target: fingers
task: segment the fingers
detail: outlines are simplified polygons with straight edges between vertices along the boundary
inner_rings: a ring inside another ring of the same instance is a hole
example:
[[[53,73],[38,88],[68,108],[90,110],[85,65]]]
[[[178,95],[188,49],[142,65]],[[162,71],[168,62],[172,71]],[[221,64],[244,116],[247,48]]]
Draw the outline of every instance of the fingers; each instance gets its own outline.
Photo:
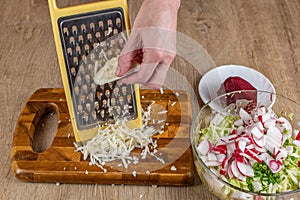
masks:
[[[122,82],[127,83],[146,83],[151,77],[154,72],[160,61],[160,57],[157,55],[155,51],[146,49],[147,50],[143,50],[143,57],[142,62],[140,68],[140,70],[136,73],[122,79],[121,80]]]
[[[143,61],[141,65],[140,70],[136,73],[124,78],[120,79],[120,81],[127,84],[140,83],[145,84],[152,88],[160,88],[162,84],[163,84],[167,74],[168,69],[175,56],[175,55],[161,50],[153,49],[145,49],[143,55]]]
[[[140,69],[138,72],[120,79],[120,81],[128,84],[141,83],[146,84],[153,88],[156,88],[162,85],[166,77],[168,67],[169,67],[176,55],[176,36],[175,31],[158,28],[148,28],[146,29],[136,29],[132,32],[130,37],[127,43],[121,53],[118,59],[118,67],[116,71],[116,75],[120,77],[124,76],[131,67],[133,60],[141,64]]]
[[[139,75],[138,73],[134,74],[122,79],[120,79],[120,81],[126,84],[141,83],[146,85],[154,89],[158,89],[161,88],[166,78],[169,66],[163,64],[160,64],[156,65],[149,66],[147,67],[152,67],[152,69],[154,69],[152,73],[150,72],[146,72],[145,68],[141,68],[142,72]],[[146,76],[143,76],[145,72],[149,74],[151,76],[144,77]]]
[[[131,35],[131,36],[123,49],[119,57],[118,58],[118,66],[115,75],[119,77],[123,76],[131,67],[133,61],[140,63],[142,62],[142,44],[141,39],[138,33],[134,32]]]
[[[119,77],[123,76],[131,67],[132,66],[132,62],[134,61],[139,62],[137,61],[142,60],[138,57],[140,50],[133,50],[135,51],[128,52],[125,54],[121,54],[118,58],[118,66],[115,74]]]

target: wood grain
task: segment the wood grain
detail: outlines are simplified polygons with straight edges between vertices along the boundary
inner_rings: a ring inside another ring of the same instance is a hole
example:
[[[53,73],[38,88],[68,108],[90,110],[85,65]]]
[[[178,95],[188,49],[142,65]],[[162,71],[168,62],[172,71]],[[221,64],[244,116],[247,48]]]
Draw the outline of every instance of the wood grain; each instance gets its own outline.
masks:
[[[1,63],[0,94],[0,132],[1,136],[0,143],[1,170],[0,179],[0,199],[146,199],[195,199],[212,200],[216,199],[198,179],[194,185],[185,187],[175,187],[121,186],[73,184],[63,184],[59,186],[52,184],[45,184],[25,183],[16,179],[11,170],[11,159],[10,152],[13,142],[13,135],[20,112],[32,93],[39,88],[62,88],[62,83],[55,48],[48,8],[47,1],[43,0],[29,0],[17,1],[1,0],[0,5],[2,9],[0,16],[0,59]],[[230,63],[246,65],[260,71],[270,79],[279,93],[300,102],[300,18],[300,2],[296,0],[288,0],[284,1],[276,0],[242,0],[238,1],[226,0],[190,0],[182,1],[178,17],[178,31],[192,38],[206,50],[217,66]],[[178,56],[173,63],[171,69],[176,69],[190,82],[197,95],[197,84],[203,74],[199,72],[184,58]],[[129,0],[130,17],[133,22],[142,0]],[[67,5],[90,2],[90,0],[59,0],[62,4]],[[214,66],[207,65],[203,66],[199,63],[201,70],[206,71]],[[176,85],[179,81],[171,76],[167,78]],[[205,62],[207,57],[202,57],[195,52],[194,57],[198,56]],[[201,103],[200,99],[196,95],[195,99]]]
[[[161,116],[160,111],[169,111],[165,117],[165,123],[156,124],[159,126],[164,125],[164,134],[154,135],[158,145],[156,155],[165,161],[163,163],[159,162],[156,158],[149,155],[146,159],[141,159],[137,165],[131,164],[127,169],[122,166],[117,166],[122,161],[116,161],[105,164],[104,168],[108,171],[104,172],[98,167],[89,165],[90,159],[84,160],[83,155],[79,152],[75,152],[74,142],[75,140],[73,131],[70,120],[69,112],[66,106],[66,99],[63,89],[38,89],[30,98],[23,109],[17,122],[16,129],[14,135],[12,150],[12,168],[15,175],[20,181],[63,183],[125,184],[146,185],[168,185],[177,186],[192,185],[194,178],[194,168],[193,157],[189,138],[191,122],[191,107],[189,95],[185,92],[176,91],[179,96],[175,96],[175,91],[165,90],[163,94],[156,90],[141,90],[142,99],[141,100],[142,106],[147,108],[150,103],[152,106],[151,113],[152,119],[160,120]],[[43,151],[37,151],[34,144],[41,143],[42,138],[48,139],[51,145]],[[49,114],[50,116],[57,115],[56,120],[51,124],[47,124],[44,119],[44,116]],[[46,130],[50,130],[57,126],[54,130],[54,137],[49,137],[46,131],[39,132],[40,126]],[[134,155],[138,157],[141,151],[136,150]],[[175,171],[171,170],[172,165],[176,167]],[[133,171],[137,173],[135,178]],[[35,135],[40,135],[40,137],[35,137]],[[151,174],[146,174],[147,170]],[[176,104],[171,106],[174,101]]]

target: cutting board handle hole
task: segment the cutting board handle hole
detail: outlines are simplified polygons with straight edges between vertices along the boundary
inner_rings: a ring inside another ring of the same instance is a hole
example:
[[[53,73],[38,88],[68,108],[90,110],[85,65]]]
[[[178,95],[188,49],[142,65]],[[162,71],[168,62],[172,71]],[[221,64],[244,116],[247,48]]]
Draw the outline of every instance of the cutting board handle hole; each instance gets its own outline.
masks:
[[[42,107],[40,111],[36,120],[36,127],[32,143],[32,147],[35,152],[40,153],[45,151],[50,147],[57,132],[58,122],[58,120],[57,105],[48,104]]]

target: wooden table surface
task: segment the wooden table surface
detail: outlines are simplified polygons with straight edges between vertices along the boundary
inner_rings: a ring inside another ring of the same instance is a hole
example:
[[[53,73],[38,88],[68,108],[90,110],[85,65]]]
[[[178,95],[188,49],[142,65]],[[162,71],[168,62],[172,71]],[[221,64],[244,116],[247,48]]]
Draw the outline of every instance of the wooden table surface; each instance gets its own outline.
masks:
[[[126,199],[216,199],[196,177],[195,185],[184,187],[173,187],[127,186],[67,184],[56,186],[55,184],[25,183],[16,179],[11,170],[10,152],[15,124],[24,105],[32,93],[39,88],[62,88],[62,83],[55,48],[47,1],[43,0],[28,0],[16,1],[2,0],[0,4],[1,10],[0,33],[1,31],[0,44],[1,77],[0,82],[0,132],[1,136],[0,153],[1,160],[0,165],[0,199]],[[203,52],[199,56],[196,51],[190,53],[190,59],[183,56],[177,56],[172,65],[172,69],[176,69],[181,74],[185,76],[197,95],[197,85],[204,72],[218,65],[229,64],[238,64],[248,66],[261,72],[267,76],[275,86],[277,92],[300,103],[300,0],[294,0],[281,1],[277,0],[242,0],[238,1],[220,0],[189,0],[182,2],[178,18],[178,31],[182,34],[202,47]],[[129,0],[130,19],[133,21],[142,0]],[[59,2],[63,5],[90,2],[91,0],[68,0]],[[167,82],[177,81],[172,77],[168,77]],[[191,52],[194,49],[190,45]]]

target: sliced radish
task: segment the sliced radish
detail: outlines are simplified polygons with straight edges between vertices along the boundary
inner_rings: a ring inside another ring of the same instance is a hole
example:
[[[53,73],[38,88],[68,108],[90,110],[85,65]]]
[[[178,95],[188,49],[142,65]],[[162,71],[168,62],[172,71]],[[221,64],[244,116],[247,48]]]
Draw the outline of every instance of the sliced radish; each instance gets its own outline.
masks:
[[[249,165],[253,167],[256,162],[257,164],[257,161],[253,159],[252,159],[248,161]]]
[[[245,156],[243,157],[249,161],[247,162],[253,163],[253,164],[258,161],[256,161],[256,160],[247,154],[243,153],[240,154],[243,156]]]
[[[237,133],[236,129],[232,129],[231,134],[236,134]]]
[[[217,161],[217,158],[215,154],[210,152],[209,151],[207,158],[208,156],[208,161]]]
[[[209,167],[213,167],[222,165],[221,164],[221,163],[216,161],[208,161],[204,163]]]
[[[273,153],[273,151],[275,147],[280,148],[281,148],[281,144],[277,141],[270,137],[266,137],[266,143],[264,147],[270,152]]]
[[[242,153],[241,150],[237,149],[233,152],[232,156],[236,161],[240,162],[244,162],[244,157],[240,154]]]
[[[259,121],[263,123],[263,120],[262,115],[258,115],[257,117],[257,121]]]
[[[274,148],[272,153],[274,158],[277,156],[281,149],[277,147],[274,147]]]
[[[216,153],[225,154],[226,154],[227,150],[227,146],[225,145],[219,145],[214,147],[210,150]]]
[[[237,166],[237,168],[239,171],[243,176],[248,176],[246,175],[247,173],[246,174],[247,166],[246,168],[247,165],[241,162],[235,162]]]
[[[244,123],[243,119],[239,119],[235,121],[234,124],[234,125],[240,127],[238,126],[243,126],[244,124]]]
[[[243,133],[244,129],[244,127],[243,126],[239,126],[236,130],[236,134],[239,135]]]
[[[237,135],[238,134],[230,134],[232,135],[227,135],[220,138],[220,140],[221,140],[227,144],[227,143],[234,142],[235,139],[241,136]]]
[[[268,137],[272,137],[274,139],[278,139],[276,140],[281,141],[282,139],[282,134],[279,129],[275,126],[276,127],[272,127],[267,130],[267,133]]]
[[[271,173],[276,173],[280,171],[282,167],[282,165],[281,165],[275,160],[269,160],[267,163],[269,167],[269,169],[273,172]]]
[[[247,141],[243,140],[240,140],[236,142],[236,144],[237,148],[241,150],[243,152],[244,152],[247,144]]]
[[[281,159],[277,160],[276,160],[278,164],[282,165],[283,164]]]
[[[254,146],[254,144],[249,144],[246,146],[247,147],[245,148],[249,150],[254,149],[255,144]]]
[[[226,176],[227,175],[227,171],[225,169],[221,169],[220,172],[220,174]]]
[[[226,145],[226,143],[220,139],[220,141],[219,139],[215,145],[216,146],[222,145]]]
[[[264,107],[260,107],[258,108],[257,109],[257,115],[262,115],[266,113],[266,108]]]
[[[282,125],[280,125],[282,132],[283,130],[284,129],[291,131],[292,131],[292,127],[290,123],[286,118],[282,117],[279,117],[277,122],[282,122],[280,124]]]
[[[255,160],[260,163],[262,163],[262,160],[259,159],[257,155],[258,154],[256,154],[251,150],[246,149],[245,152],[245,153]]]
[[[264,123],[271,118],[271,117],[270,113],[266,113],[264,114],[259,116],[260,121],[263,123]]]
[[[256,145],[254,145],[254,149],[251,150],[256,153],[256,154],[261,153],[267,152],[267,149],[264,147],[259,147]]]
[[[239,112],[239,115],[241,119],[245,122],[249,122],[252,118],[250,114],[249,115],[247,111],[245,111],[242,107]]]
[[[225,157],[222,163],[222,167],[223,169],[227,169],[228,167],[228,158]]]
[[[266,161],[266,162],[273,159],[268,153],[263,153],[258,156],[259,158],[260,159]]]
[[[267,143],[268,143],[272,146],[280,148],[282,144],[282,135],[278,128],[274,127],[272,127],[268,129],[267,132],[266,137],[267,135]]]
[[[254,127],[253,127],[251,131],[251,133],[253,137],[254,138],[260,140],[264,135],[261,130],[258,129],[260,128]]]
[[[234,134],[235,137],[231,137],[229,140],[229,141],[233,141],[233,142],[237,140],[237,139],[241,137],[241,135]]]
[[[250,135],[252,130],[254,127],[255,126],[249,125],[244,128],[244,133],[248,135]]]
[[[255,124],[255,128],[256,127],[261,131],[265,130],[264,129],[264,126],[262,122],[258,122]]]
[[[255,144],[253,149],[250,150],[253,151],[256,155],[257,153],[257,155],[261,152],[256,149],[257,148],[258,148]]]
[[[221,164],[226,157],[226,155],[224,154],[218,154],[219,155],[216,155],[218,163],[219,161]]]
[[[264,124],[265,129],[266,128],[270,128],[275,126],[276,124],[276,120],[272,119],[267,120]]]
[[[234,160],[233,160],[230,166],[233,176],[239,180],[244,181],[246,181],[246,176],[242,175],[239,171],[237,167],[236,161]]]
[[[246,142],[247,143],[251,142],[250,141],[249,136],[244,135],[236,139],[236,141],[241,141],[242,140]]]
[[[249,163],[247,166],[246,164],[246,169],[247,167],[246,172],[246,176],[253,177],[254,175],[254,171],[252,167],[251,165],[250,167]]]
[[[253,177],[254,175],[254,173],[253,168],[249,165],[244,163],[238,162],[236,162],[237,166],[238,169],[241,174],[245,176]]]
[[[210,141],[206,139],[204,139],[197,147],[197,151],[200,155],[204,155],[203,156],[208,154],[208,153],[211,149],[212,146]]]
[[[271,144],[273,143],[271,142],[270,142],[267,140],[265,147],[267,150],[267,151],[272,152],[273,152],[275,146]]]
[[[253,138],[254,144],[260,148],[263,148],[265,146],[266,142],[266,136],[265,138],[263,134],[262,137],[260,139],[254,138],[256,137]]]
[[[233,143],[229,143],[227,146],[227,158],[231,158],[233,153],[235,149],[235,144]]]
[[[227,173],[229,178],[229,179],[234,178],[234,177],[231,167],[228,167]]]

